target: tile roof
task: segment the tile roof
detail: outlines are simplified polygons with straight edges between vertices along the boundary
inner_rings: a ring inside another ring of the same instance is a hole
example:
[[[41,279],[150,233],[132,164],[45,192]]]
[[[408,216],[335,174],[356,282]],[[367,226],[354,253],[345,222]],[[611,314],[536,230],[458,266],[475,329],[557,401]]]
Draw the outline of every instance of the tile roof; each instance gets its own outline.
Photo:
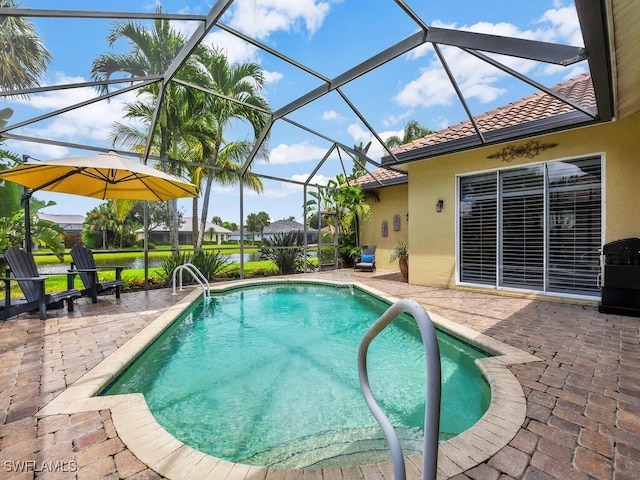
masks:
[[[264,228],[264,233],[267,234],[281,233],[296,232],[301,232],[305,230],[304,225],[296,221],[284,220],[278,220],[273,222],[269,225]],[[315,229],[309,227],[307,230],[309,232],[315,231]]]
[[[559,100],[545,92],[539,92],[532,95],[480,115],[474,118],[482,134],[524,124],[576,111],[573,107]],[[417,150],[443,144],[447,142],[477,136],[476,131],[471,120],[464,121],[398,147],[392,151],[395,155],[405,154]],[[596,100],[590,73],[585,74],[553,87],[551,90],[568,99],[586,109],[596,109]],[[361,184],[366,188],[374,188],[379,186],[377,180],[384,185],[403,183],[407,182],[407,175],[399,171],[382,168],[354,180],[353,184]],[[392,160],[389,155],[382,160]]]
[[[484,133],[518,125],[575,111],[573,107],[559,100],[545,92],[538,92],[530,96],[475,117],[479,130]],[[476,136],[475,128],[469,119],[408,143],[400,146],[393,150],[394,155],[443,143],[461,138]],[[596,109],[596,100],[590,74],[586,73],[578,77],[551,88],[551,90],[585,108]]]
[[[361,184],[368,187],[375,187],[380,186],[379,182],[385,185],[404,183],[407,183],[407,174],[396,170],[382,168],[350,181],[354,185]]]
[[[210,229],[213,229],[214,233],[223,234],[228,234],[232,233],[232,231],[221,226],[210,222],[206,222],[206,232],[209,232]],[[192,233],[192,217],[182,217],[183,222],[179,228],[179,232],[184,233]],[[165,225],[161,223],[149,227],[149,230],[153,232],[168,232],[169,228]],[[141,228],[141,229],[136,230],[136,233],[145,231]]]

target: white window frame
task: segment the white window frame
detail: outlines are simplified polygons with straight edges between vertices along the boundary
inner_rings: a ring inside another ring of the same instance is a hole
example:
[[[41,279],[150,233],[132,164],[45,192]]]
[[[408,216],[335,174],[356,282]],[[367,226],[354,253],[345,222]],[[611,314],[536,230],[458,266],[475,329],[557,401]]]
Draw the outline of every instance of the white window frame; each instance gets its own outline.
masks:
[[[600,248],[604,242],[606,220],[605,216],[606,180],[606,164],[604,152],[572,157],[560,158],[542,162],[531,163],[457,174],[455,184],[455,213],[456,217],[455,226],[455,257],[456,261],[455,276],[456,285],[461,286],[509,292],[513,292],[529,294],[539,294],[557,297],[593,300],[599,298],[600,293],[584,294],[550,291],[548,290],[549,256],[549,188],[546,169],[549,164],[566,161],[573,161],[599,158],[601,179],[600,188],[601,197],[600,204]],[[542,290],[500,285],[500,265],[502,248],[496,245],[496,266],[495,281],[492,286],[484,283],[462,282],[461,277],[461,236],[462,232],[461,219],[461,204],[460,200],[462,179],[470,176],[495,173],[497,185],[497,200],[496,205],[497,225],[496,235],[497,243],[502,243],[502,204],[500,200],[499,176],[501,172],[518,169],[540,166],[545,169],[545,180],[543,184],[544,195],[543,204],[544,226],[543,257],[544,276]]]

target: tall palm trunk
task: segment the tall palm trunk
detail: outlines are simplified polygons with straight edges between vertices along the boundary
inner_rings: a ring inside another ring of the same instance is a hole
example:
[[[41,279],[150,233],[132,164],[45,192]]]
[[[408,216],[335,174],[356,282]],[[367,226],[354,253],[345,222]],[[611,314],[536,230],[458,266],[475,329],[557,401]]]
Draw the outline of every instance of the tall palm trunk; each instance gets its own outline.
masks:
[[[198,224],[199,226],[198,217],[198,197],[194,197],[192,201],[192,241],[195,253],[201,251],[202,244],[198,242],[199,235],[199,231]]]
[[[179,236],[178,238],[179,225],[178,208],[177,199],[173,199],[168,201],[169,210],[171,219],[169,227],[169,236],[172,253],[177,254],[179,250]],[[170,164],[167,168],[168,156],[168,140],[169,142],[167,127],[162,126],[160,127],[161,133],[161,147],[160,156],[164,161],[164,166],[163,170],[175,175],[176,173],[176,168],[174,164]]]
[[[201,249],[203,243],[205,230],[206,230],[206,220],[208,217],[208,209],[211,190],[214,179],[215,171],[212,167],[207,173],[205,188],[202,206],[202,211],[200,219],[200,227],[198,233],[197,249]],[[216,165],[220,147],[217,143],[213,153],[212,165]]]

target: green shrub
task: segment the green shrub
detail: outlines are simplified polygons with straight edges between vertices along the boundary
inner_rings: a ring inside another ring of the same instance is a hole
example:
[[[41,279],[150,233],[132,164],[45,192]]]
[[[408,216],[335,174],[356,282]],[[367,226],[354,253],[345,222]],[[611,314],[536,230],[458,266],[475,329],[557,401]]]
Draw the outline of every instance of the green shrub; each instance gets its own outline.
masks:
[[[173,272],[177,267],[186,263],[191,263],[198,269],[207,280],[211,281],[218,275],[223,274],[224,270],[228,268],[230,261],[228,256],[224,255],[217,251],[203,251],[195,254],[188,252],[184,252],[176,254],[163,258],[160,266],[163,278],[167,281],[171,281],[173,277]],[[184,283],[196,283],[196,281],[191,275],[183,276]]]
[[[263,244],[260,248],[261,259],[270,260],[277,266],[281,275],[295,273],[302,270],[304,266],[304,236],[299,232],[289,232],[281,234],[274,234],[273,239],[265,238]]]

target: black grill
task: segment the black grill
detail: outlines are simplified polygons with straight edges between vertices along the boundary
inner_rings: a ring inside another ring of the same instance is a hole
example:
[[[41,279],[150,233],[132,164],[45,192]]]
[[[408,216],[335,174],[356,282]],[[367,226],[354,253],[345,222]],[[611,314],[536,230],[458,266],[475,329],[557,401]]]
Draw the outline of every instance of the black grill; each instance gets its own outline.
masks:
[[[628,238],[614,241],[603,246],[602,252],[604,259],[604,278],[602,288],[602,297],[599,307],[599,312],[640,317],[640,238]]]

